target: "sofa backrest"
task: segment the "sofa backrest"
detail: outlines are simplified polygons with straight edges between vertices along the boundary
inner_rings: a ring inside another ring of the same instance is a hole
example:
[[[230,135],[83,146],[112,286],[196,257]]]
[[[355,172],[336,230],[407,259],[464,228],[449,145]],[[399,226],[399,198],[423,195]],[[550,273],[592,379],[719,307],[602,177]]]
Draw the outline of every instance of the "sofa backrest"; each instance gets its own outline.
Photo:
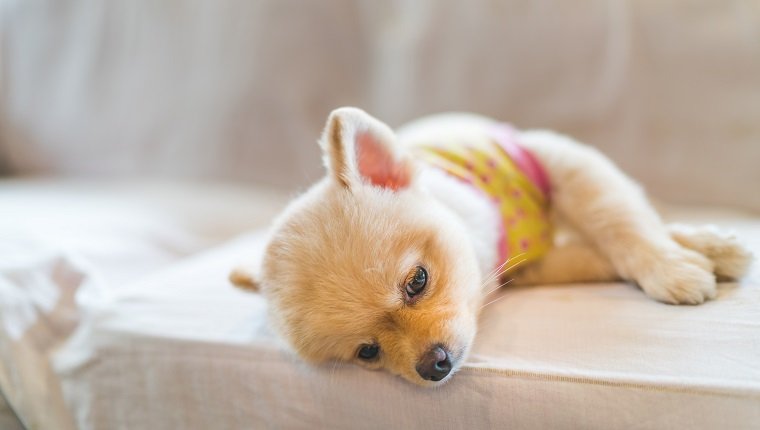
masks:
[[[672,201],[725,204],[760,209],[760,9],[757,2],[599,0],[579,2],[503,0],[385,2],[336,0],[189,1],[7,0],[1,4],[2,94],[0,101],[0,164],[13,174],[46,174],[88,176],[163,176],[245,180],[291,188],[302,187],[322,173],[316,141],[329,110],[342,105],[359,105],[394,126],[424,114],[451,110],[474,111],[507,120],[520,127],[551,127],[599,147],[658,196]]]

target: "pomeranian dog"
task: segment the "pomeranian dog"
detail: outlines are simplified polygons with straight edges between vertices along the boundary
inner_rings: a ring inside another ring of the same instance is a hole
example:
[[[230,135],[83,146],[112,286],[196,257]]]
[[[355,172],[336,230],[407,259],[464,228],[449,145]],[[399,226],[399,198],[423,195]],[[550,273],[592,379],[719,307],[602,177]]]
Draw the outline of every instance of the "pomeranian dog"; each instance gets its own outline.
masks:
[[[328,175],[292,202],[275,224],[260,267],[234,269],[230,279],[240,287],[261,291],[268,300],[271,320],[300,357],[313,364],[333,360],[357,363],[372,369],[382,368],[420,385],[438,385],[448,380],[462,365],[472,345],[484,294],[499,287],[507,277],[515,284],[626,280],[634,282],[652,299],[671,304],[699,304],[716,296],[716,279],[739,279],[747,270],[753,256],[736,239],[713,228],[664,225],[640,188],[596,150],[549,131],[518,131],[505,124],[475,115],[449,114],[421,119],[396,132],[358,108],[341,108],[331,112],[320,142]],[[556,233],[560,225],[569,225],[577,234],[571,239]]]

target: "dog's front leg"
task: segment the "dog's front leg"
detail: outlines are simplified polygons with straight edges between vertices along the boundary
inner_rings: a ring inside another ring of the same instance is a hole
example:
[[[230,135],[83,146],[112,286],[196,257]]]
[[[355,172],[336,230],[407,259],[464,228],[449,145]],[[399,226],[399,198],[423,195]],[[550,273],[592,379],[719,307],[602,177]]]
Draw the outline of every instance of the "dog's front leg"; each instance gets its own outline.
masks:
[[[698,304],[717,295],[713,261],[703,255],[680,245],[674,240],[640,188],[608,159],[596,150],[554,133],[539,131],[521,133],[520,142],[536,156],[546,169],[552,184],[552,204],[557,212],[583,234],[610,262],[620,277],[637,282],[647,295],[660,301],[677,304]]]

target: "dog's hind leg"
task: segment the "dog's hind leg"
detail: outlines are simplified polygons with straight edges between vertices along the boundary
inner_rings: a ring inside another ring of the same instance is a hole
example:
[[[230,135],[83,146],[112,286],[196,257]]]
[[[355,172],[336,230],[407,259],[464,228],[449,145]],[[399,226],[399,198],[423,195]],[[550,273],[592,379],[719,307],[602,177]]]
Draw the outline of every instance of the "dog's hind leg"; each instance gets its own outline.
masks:
[[[592,246],[584,243],[572,243],[554,247],[540,260],[529,265],[513,274],[507,274],[506,279],[513,279],[512,285],[520,285],[555,284],[563,283],[612,281],[621,280],[611,263]]]
[[[519,141],[536,156],[547,171],[552,187],[552,203],[556,211],[582,234],[609,262],[621,278],[635,281],[651,297],[667,303],[697,304],[716,296],[715,264],[702,254],[682,246],[671,237],[668,230],[639,187],[609,160],[595,149],[578,143],[569,138],[549,132],[529,131],[520,134]]]
[[[555,284],[560,283],[617,281],[621,279],[609,260],[591,245],[584,243],[569,243],[554,247],[540,260],[512,274],[508,273],[504,278],[513,280],[510,284],[517,285]],[[692,226],[680,224],[668,224],[667,228],[672,239],[684,247],[700,253],[712,261],[714,266],[714,274],[721,280],[736,280],[746,274],[753,260],[752,254],[734,235],[724,232],[713,226]]]

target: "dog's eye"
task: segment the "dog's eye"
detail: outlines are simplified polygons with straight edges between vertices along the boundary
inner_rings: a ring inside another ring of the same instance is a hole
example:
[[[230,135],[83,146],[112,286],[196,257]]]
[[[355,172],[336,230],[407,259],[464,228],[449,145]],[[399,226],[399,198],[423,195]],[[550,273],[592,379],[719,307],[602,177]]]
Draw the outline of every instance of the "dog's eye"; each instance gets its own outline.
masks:
[[[357,355],[360,359],[367,360],[372,360],[376,358],[379,353],[380,349],[379,345],[375,344],[369,345],[363,345],[358,351]]]
[[[406,291],[410,298],[422,292],[426,286],[428,278],[428,274],[426,270],[422,267],[418,266],[415,271],[413,275],[406,285]]]

